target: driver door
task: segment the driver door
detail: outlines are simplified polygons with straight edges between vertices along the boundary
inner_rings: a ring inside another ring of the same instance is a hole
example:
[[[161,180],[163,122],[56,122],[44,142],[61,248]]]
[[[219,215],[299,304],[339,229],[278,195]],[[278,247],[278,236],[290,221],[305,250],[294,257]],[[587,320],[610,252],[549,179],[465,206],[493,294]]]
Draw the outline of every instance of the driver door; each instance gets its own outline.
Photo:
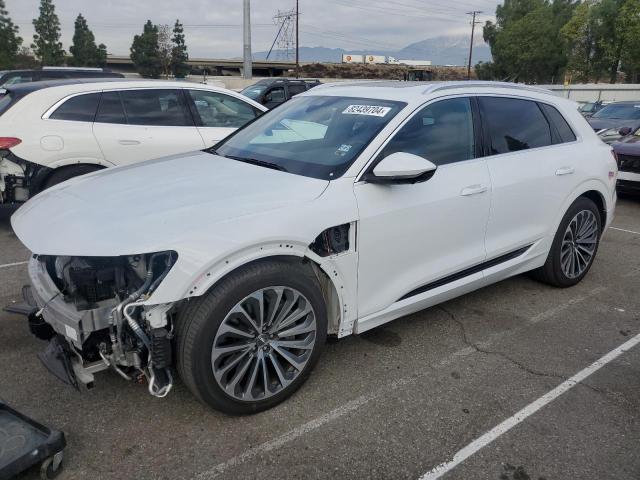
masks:
[[[478,154],[474,109],[470,97],[455,97],[432,103],[418,111],[389,141],[376,160],[397,152],[406,152],[422,156],[437,165],[437,169],[431,178],[422,183],[381,185],[360,181],[354,185],[360,216],[358,235],[359,264],[358,271],[358,310],[360,318],[381,311],[399,300],[415,294],[416,290],[439,281],[483,262],[486,258],[484,241],[489,215],[491,186],[487,164]]]

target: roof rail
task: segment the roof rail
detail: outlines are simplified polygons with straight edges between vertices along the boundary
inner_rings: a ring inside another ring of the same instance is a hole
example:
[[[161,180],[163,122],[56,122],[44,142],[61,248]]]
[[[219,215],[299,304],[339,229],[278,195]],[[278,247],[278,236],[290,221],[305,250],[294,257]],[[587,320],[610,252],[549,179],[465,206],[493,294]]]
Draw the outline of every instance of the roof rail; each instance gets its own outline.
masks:
[[[543,88],[517,83],[490,81],[485,82],[481,81],[459,81],[457,82],[450,82],[438,84],[435,84],[426,89],[423,93],[428,94],[444,90],[463,88],[503,88],[516,89],[552,95],[554,95],[552,91]]]

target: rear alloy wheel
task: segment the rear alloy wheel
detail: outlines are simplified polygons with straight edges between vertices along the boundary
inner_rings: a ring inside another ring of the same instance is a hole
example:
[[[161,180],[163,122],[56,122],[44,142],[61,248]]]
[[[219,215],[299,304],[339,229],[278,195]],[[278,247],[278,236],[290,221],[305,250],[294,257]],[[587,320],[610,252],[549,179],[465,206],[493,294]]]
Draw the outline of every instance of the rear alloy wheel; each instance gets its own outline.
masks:
[[[305,381],[320,356],[327,335],[327,317],[325,301],[318,281],[310,266],[296,261],[265,260],[239,269],[223,279],[212,289],[201,297],[190,299],[180,313],[177,322],[176,353],[178,370],[183,381],[201,401],[225,413],[236,414],[254,413],[273,407],[293,394]]]
[[[245,298],[230,311],[220,325],[213,344],[211,356],[212,369],[217,383],[229,396],[241,401],[255,401],[267,399],[285,390],[302,372],[310,358],[315,345],[317,324],[314,310],[308,299],[298,291],[289,287],[278,286],[260,289]]]
[[[560,223],[547,258],[545,265],[532,272],[534,277],[541,281],[557,287],[567,287],[575,285],[582,280],[592,265],[596,255],[602,230],[602,221],[599,210],[593,201],[585,197],[579,197],[571,206]]]

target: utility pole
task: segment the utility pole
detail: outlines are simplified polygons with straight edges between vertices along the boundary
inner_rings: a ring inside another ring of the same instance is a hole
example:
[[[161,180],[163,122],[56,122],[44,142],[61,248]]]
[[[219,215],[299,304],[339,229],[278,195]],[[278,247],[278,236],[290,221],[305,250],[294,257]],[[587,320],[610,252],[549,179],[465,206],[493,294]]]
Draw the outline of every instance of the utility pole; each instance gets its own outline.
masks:
[[[466,13],[472,16],[472,26],[470,44],[469,52],[469,56],[467,68],[467,80],[471,80],[471,69],[473,49],[475,29],[475,25],[481,22],[476,22],[476,15],[483,13],[480,11],[474,11]]]
[[[243,78],[248,79],[252,79],[252,63],[251,40],[250,10],[250,0],[244,0],[243,5],[243,10],[244,18],[243,25],[244,29],[243,34],[243,41],[244,45],[243,50]]]
[[[296,78],[299,78],[299,0],[296,0]]]

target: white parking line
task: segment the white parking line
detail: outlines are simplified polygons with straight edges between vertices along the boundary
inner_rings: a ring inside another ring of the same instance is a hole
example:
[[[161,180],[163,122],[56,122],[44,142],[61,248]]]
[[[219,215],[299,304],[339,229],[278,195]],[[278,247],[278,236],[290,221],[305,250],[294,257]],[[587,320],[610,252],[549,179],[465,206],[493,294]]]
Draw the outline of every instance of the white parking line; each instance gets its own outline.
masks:
[[[609,227],[610,229],[624,232],[634,234],[640,235],[640,232],[638,232],[630,230],[614,227]]]
[[[28,261],[25,261],[21,262],[17,262],[13,263],[5,264],[0,265],[0,269],[5,268],[13,267],[15,266],[24,265],[28,263]]]
[[[447,473],[518,424],[581,382],[604,366],[640,343],[640,333],[602,357],[555,388],[521,410],[457,452],[453,457],[451,461],[440,464],[419,478],[421,480],[435,480]]]

